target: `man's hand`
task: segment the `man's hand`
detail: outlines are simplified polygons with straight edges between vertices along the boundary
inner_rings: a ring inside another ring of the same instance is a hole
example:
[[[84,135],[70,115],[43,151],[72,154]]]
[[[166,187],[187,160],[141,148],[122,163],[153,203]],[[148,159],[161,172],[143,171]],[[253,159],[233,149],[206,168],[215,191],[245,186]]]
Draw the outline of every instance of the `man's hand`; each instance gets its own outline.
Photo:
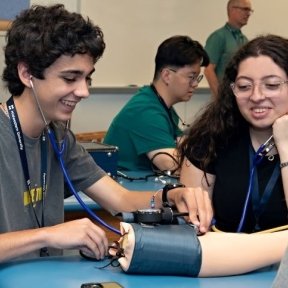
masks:
[[[87,218],[76,220],[68,222],[54,226],[43,228],[46,230],[48,242],[46,246],[51,247],[62,249],[80,249],[85,255],[99,259],[103,259],[107,255],[108,247],[108,241],[104,231]]]

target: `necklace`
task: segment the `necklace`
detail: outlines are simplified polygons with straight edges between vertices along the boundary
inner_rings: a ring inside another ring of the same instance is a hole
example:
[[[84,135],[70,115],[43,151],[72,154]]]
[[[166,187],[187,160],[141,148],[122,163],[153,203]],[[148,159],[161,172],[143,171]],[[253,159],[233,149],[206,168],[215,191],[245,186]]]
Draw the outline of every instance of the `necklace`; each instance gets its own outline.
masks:
[[[153,91],[156,95],[159,101],[166,111],[167,112],[170,119],[173,124],[178,127],[178,123],[175,123],[175,120],[173,119],[172,112],[173,107],[169,108],[166,104],[162,97],[161,96],[158,92],[156,88],[152,83],[150,86]],[[191,126],[181,119],[181,118],[176,112],[175,110],[174,110],[177,116],[177,117],[181,123],[184,128],[187,128]]]

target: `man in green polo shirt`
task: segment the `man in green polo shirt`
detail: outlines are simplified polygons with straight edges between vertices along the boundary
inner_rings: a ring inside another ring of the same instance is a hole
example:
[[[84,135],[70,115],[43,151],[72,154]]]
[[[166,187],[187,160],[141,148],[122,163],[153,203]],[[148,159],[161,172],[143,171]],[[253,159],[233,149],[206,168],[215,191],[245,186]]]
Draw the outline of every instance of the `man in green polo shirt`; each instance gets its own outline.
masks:
[[[173,107],[175,103],[189,101],[202,78],[201,71],[201,66],[207,66],[209,61],[208,56],[201,44],[187,36],[175,36],[165,40],[158,48],[157,54],[155,60],[155,70],[152,84],[142,87],[127,103],[113,120],[107,132],[104,143],[119,146],[118,165],[121,170],[156,170],[176,172],[177,168],[177,153],[176,146],[183,133],[178,124],[185,124],[180,118]]]
[[[247,24],[250,16],[253,12],[250,0],[229,0],[227,6],[228,22],[222,27],[213,32],[207,39],[205,49],[209,56],[210,64],[206,68],[204,72],[209,85],[213,96],[217,98],[217,94],[218,86],[219,82],[223,76],[225,68],[235,52],[244,44],[248,41],[247,37],[242,33],[240,29]]]

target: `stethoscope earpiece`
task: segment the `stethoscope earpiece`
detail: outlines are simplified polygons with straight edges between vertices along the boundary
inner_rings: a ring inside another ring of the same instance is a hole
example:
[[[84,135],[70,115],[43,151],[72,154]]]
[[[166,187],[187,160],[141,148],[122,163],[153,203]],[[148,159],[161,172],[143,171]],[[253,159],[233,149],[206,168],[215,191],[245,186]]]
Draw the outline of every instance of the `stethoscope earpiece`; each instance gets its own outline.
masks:
[[[32,79],[33,78],[32,75],[30,75],[29,80],[30,84],[32,89],[34,89],[34,87]]]

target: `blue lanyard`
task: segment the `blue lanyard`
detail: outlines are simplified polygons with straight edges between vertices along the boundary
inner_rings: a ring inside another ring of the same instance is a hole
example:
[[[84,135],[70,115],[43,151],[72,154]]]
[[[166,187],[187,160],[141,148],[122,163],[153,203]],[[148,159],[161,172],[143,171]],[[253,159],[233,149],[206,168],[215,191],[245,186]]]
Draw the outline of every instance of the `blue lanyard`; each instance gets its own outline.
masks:
[[[26,154],[23,134],[17,112],[15,107],[14,102],[11,96],[7,102],[8,111],[10,119],[11,125],[12,125],[18,148],[21,160],[22,167],[26,182],[35,218],[37,222],[39,228],[44,226],[44,209],[46,189],[47,167],[47,145],[46,136],[44,131],[41,138],[41,166],[42,202],[42,219],[41,226],[35,210],[33,206],[31,192],[31,182],[28,168],[28,164]],[[62,156],[64,152],[65,148],[65,137],[59,149],[57,145],[55,136],[52,130],[46,125],[47,132],[53,149],[58,159],[65,179],[70,190],[82,206],[90,216],[105,227],[119,235],[121,235],[121,232],[107,224],[90,209],[84,202],[80,197],[75,189],[66,169]],[[40,257],[49,256],[49,250],[45,247],[40,249]]]
[[[47,183],[46,185],[47,173],[47,145],[46,136],[44,132],[42,133],[41,140],[41,172],[42,178],[41,176],[42,196],[42,215],[41,224],[38,218],[32,202],[31,183],[30,175],[29,173],[27,157],[25,147],[24,138],[19,119],[15,106],[14,102],[13,97],[10,97],[7,102],[7,106],[10,120],[16,140],[21,162],[22,167],[26,183],[27,188],[29,193],[30,200],[33,210],[36,221],[39,228],[44,226],[44,209],[46,193]]]
[[[260,230],[259,221],[259,219],[264,211],[272,194],[272,193],[277,181],[280,174],[280,166],[276,163],[272,173],[268,182],[261,197],[260,198],[257,170],[255,166],[255,170],[253,176],[252,200],[252,205],[254,214],[256,221],[255,229],[256,231]],[[253,169],[253,164],[255,157],[255,152],[254,152],[252,147],[250,145],[249,154],[250,166],[250,170]]]

